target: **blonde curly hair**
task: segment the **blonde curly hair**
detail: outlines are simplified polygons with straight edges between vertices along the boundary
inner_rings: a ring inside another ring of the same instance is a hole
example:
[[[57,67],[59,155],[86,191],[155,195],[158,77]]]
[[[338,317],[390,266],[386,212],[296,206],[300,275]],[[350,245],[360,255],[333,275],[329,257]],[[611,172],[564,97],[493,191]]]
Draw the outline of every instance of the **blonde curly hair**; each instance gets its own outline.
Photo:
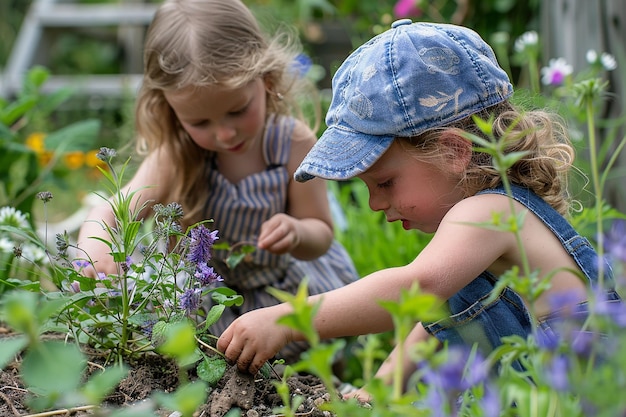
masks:
[[[197,146],[182,127],[164,96],[164,92],[183,89],[191,86],[200,87],[219,85],[228,88],[238,88],[261,76],[267,87],[267,114],[291,115],[310,122],[311,115],[304,115],[299,104],[302,97],[312,98],[316,91],[314,85],[301,75],[295,65],[300,49],[297,33],[281,26],[272,37],[263,31],[251,11],[240,0],[166,0],[158,9],[147,32],[144,51],[144,74],[135,109],[135,122],[138,135],[135,150],[138,155],[144,156],[151,152],[166,152],[177,168],[179,182],[171,192],[171,201],[178,201],[184,208],[186,225],[201,220],[203,201],[207,193],[205,180],[208,151]],[[313,105],[313,129],[317,128],[319,109]]]
[[[540,110],[523,112],[517,109],[507,100],[452,124],[428,131],[414,138],[402,138],[402,144],[417,158],[426,162],[437,164],[456,157],[456,152],[452,147],[445,145],[439,140],[443,131],[452,129],[460,137],[467,137],[466,133],[489,139],[474,121],[474,116],[484,120],[492,120],[492,140],[505,140],[503,153],[525,152],[525,155],[518,160],[507,170],[506,175],[512,183],[531,189],[561,214],[567,214],[570,208],[570,200],[567,190],[569,173],[574,161],[575,151],[567,135],[565,126],[558,115]],[[482,190],[496,187],[502,180],[500,172],[494,167],[491,155],[478,150],[474,147],[467,168],[459,179],[459,185],[464,191],[466,196],[471,196]]]

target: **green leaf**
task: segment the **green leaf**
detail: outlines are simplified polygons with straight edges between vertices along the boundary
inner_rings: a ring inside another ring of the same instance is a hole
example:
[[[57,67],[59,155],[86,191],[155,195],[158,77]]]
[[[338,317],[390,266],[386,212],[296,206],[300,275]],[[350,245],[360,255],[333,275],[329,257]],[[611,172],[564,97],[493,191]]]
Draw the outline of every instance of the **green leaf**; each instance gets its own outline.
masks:
[[[197,371],[198,377],[209,384],[211,386],[215,386],[225,373],[227,368],[227,363],[225,359],[221,357],[217,356],[209,356],[211,357],[206,357],[198,364]]]
[[[3,125],[10,126],[14,124],[17,120],[34,107],[37,103],[37,97],[31,97],[27,97],[21,98],[5,107],[0,113],[0,121]]]
[[[32,342],[38,335],[37,320],[38,298],[35,293],[24,291],[12,291],[5,295],[2,307],[3,311],[3,316],[9,325],[15,330],[19,332],[24,333],[30,337]]]
[[[37,311],[37,318],[39,323],[43,323],[49,318],[58,313],[67,307],[75,302],[75,300],[69,297],[63,296],[62,297],[53,299],[43,300],[39,305]]]
[[[212,306],[206,317],[205,324],[205,331],[209,327],[217,322],[221,316],[226,307],[224,304],[219,304]]]
[[[19,335],[14,337],[10,337],[0,338],[0,369],[2,369],[10,362],[15,359],[15,356],[21,352],[28,344],[28,338],[24,335]]]
[[[185,321],[186,322],[167,323],[164,328],[165,340],[157,349],[159,352],[174,358],[179,362],[187,362],[196,356],[197,344],[195,337],[195,329],[190,323]]]
[[[72,124],[47,135],[45,139],[45,148],[63,152],[74,151],[87,151],[92,149],[97,138],[100,128],[100,121],[95,119],[80,121]]]
[[[243,260],[246,255],[245,253],[234,253],[236,254],[231,254],[226,260],[226,262],[227,266],[231,269],[233,269]]]
[[[28,91],[28,90],[32,89],[33,90],[28,92],[38,91],[41,86],[46,82],[50,75],[50,71],[46,68],[42,66],[33,66],[27,73],[24,82],[24,89]]]
[[[35,388],[38,392],[47,395],[67,393],[76,390],[81,383],[86,366],[86,360],[75,344],[68,344],[58,341],[45,341],[35,349],[29,350],[24,356],[21,369],[21,375],[25,383],[30,389]]]
[[[158,347],[164,343],[166,339],[166,332],[168,323],[164,321],[159,321],[153,325],[152,329],[152,333],[151,342],[153,346]]]
[[[198,381],[184,385],[171,394],[156,393],[155,399],[166,408],[173,411],[178,411],[184,417],[191,417],[198,408],[206,401],[207,395],[207,384],[201,381]]]
[[[211,296],[214,301],[219,304],[222,304],[228,307],[235,306],[241,306],[243,303],[243,297],[230,288],[224,287],[219,287],[211,290],[212,291]]]

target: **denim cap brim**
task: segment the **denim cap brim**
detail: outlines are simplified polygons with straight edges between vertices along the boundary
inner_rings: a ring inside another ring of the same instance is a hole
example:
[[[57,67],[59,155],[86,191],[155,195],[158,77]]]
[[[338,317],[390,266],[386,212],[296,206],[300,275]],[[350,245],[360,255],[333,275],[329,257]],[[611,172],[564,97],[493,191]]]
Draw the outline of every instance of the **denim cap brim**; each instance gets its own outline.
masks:
[[[507,74],[498,64],[492,49],[477,33],[467,28],[450,24],[416,23],[406,19],[392,23],[391,29],[376,36],[355,50],[340,66],[333,77],[332,86],[333,95],[326,119],[327,128],[303,160],[293,176],[300,183],[316,177],[334,180],[346,180],[367,171],[386,151],[396,137],[415,137],[432,128],[443,127],[506,100],[513,94],[513,88]]]

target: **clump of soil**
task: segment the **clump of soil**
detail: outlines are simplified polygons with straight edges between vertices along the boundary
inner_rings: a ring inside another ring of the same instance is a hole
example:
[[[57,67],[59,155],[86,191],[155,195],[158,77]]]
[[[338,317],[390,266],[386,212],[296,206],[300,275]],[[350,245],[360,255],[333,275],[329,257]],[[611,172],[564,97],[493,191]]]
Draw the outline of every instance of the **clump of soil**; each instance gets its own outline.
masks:
[[[231,408],[236,407],[242,410],[242,415],[248,417],[260,417],[275,416],[274,409],[283,405],[272,380],[265,378],[255,378],[251,375],[241,373],[233,366],[228,369],[215,388],[211,392],[207,401],[195,414],[200,417],[223,417]],[[178,383],[178,368],[174,362],[162,356],[154,354],[146,354],[134,360],[129,365],[130,370],[127,376],[105,400],[102,408],[118,409],[135,405],[147,399],[155,392],[170,392],[176,390]],[[26,403],[29,393],[21,382],[19,375],[20,359],[0,371],[0,416],[24,416],[31,415],[32,411],[28,409]],[[331,413],[318,409],[319,405],[330,400],[330,396],[324,386],[318,378],[310,375],[295,375],[287,379],[290,393],[305,398],[298,412],[311,417],[330,417]],[[45,413],[46,416],[95,416],[94,410],[88,406],[67,410],[51,410]],[[99,357],[90,355],[88,374],[101,368]],[[158,417],[178,416],[172,410],[158,410]],[[191,381],[196,376],[190,374]]]

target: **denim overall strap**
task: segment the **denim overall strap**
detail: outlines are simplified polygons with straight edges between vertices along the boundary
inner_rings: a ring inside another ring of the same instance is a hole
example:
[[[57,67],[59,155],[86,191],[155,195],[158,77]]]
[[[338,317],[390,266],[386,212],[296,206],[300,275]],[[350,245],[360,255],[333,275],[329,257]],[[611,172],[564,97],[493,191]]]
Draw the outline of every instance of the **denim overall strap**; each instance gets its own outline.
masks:
[[[529,313],[521,297],[510,288],[506,288],[496,296],[492,294],[497,278],[486,270],[465,287],[448,299],[449,317],[434,323],[423,323],[426,330],[441,341],[450,344],[476,345],[485,355],[501,344],[501,337],[516,335],[525,338],[532,333],[534,327]],[[572,226],[553,208],[530,190],[517,186],[512,186],[512,197],[530,210],[556,235],[568,253],[574,258],[591,285],[597,282],[598,265],[598,256],[587,240],[576,233]],[[503,187],[484,190],[478,194],[492,193],[507,195]],[[607,264],[605,282],[610,281],[611,271]],[[520,367],[519,363],[513,366]]]
[[[596,252],[586,238],[579,235],[567,220],[544,200],[529,189],[515,185],[511,185],[512,198],[522,204],[530,211],[538,217],[554,234],[560,241],[565,249],[573,258],[592,286],[598,285],[599,269],[599,258]],[[610,264],[604,261],[604,286],[607,288],[613,288],[613,276]],[[502,186],[497,188],[481,191],[476,194],[483,194],[488,193],[495,194],[508,195]]]

